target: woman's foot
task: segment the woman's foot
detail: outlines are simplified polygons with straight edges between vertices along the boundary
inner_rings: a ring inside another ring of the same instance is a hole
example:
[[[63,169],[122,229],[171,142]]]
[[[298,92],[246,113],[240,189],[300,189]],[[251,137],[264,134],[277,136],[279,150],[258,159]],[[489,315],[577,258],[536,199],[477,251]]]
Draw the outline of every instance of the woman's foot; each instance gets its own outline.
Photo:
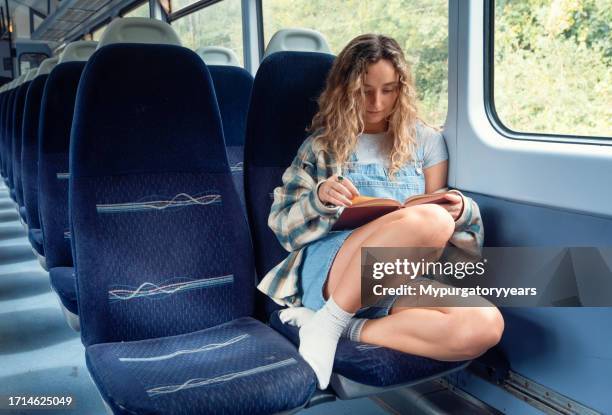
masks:
[[[306,307],[291,307],[280,311],[279,318],[282,323],[291,325],[300,328],[310,320],[315,315],[315,311]]]
[[[331,297],[326,304],[311,317],[300,329],[299,335],[300,339],[299,353],[312,368],[317,376],[319,389],[326,389],[329,383],[332,371],[337,344],[340,337],[354,314],[345,311],[337,305]]]
[[[279,318],[282,323],[300,328],[313,318],[315,314],[315,311],[306,307],[291,307],[280,311]],[[367,319],[357,318],[353,317],[342,333],[341,337],[358,342],[360,341],[361,331],[366,320]]]

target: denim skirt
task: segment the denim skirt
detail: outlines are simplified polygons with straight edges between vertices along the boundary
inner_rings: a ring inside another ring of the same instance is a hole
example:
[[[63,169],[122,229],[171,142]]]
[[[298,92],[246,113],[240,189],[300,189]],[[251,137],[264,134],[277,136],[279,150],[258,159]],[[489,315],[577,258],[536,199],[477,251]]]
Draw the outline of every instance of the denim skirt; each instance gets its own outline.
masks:
[[[334,260],[343,243],[351,234],[352,230],[331,232],[323,238],[313,242],[306,246],[300,276],[300,294],[302,298],[302,305],[313,310],[317,310],[323,307],[326,301],[323,296],[323,288]],[[397,297],[389,297],[380,300],[377,304],[359,309],[354,317],[372,319],[387,316]]]

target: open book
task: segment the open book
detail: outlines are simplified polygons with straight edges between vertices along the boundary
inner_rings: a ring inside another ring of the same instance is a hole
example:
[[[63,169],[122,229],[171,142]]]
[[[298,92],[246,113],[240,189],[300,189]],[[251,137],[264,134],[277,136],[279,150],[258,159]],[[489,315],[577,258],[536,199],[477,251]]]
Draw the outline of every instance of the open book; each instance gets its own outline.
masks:
[[[401,208],[430,203],[437,204],[448,203],[447,195],[452,194],[456,195],[456,193],[450,192],[436,193],[417,195],[408,198],[402,203],[392,199],[370,197],[366,196],[358,196],[352,199],[352,206],[344,208],[338,220],[331,229],[336,230],[354,229],[363,225],[388,213],[392,212]]]

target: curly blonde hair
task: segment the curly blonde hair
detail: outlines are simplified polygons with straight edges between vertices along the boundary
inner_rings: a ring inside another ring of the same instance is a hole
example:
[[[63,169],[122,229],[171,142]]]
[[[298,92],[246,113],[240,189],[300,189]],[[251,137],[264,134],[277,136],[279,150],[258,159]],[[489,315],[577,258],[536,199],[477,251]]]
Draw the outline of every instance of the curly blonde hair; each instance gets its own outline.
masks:
[[[398,43],[392,38],[377,34],[364,34],[353,39],[341,52],[336,59],[328,75],[325,89],[318,99],[319,111],[315,116],[309,129],[313,134],[315,140],[319,141],[323,150],[334,155],[339,164],[344,164],[355,149],[358,135],[363,133],[365,126],[363,118],[365,97],[363,86],[368,66],[384,59],[391,62],[399,76],[398,97],[388,121],[388,134],[392,140],[389,174],[392,179],[396,172],[413,157],[416,147],[416,123],[419,118],[416,105],[417,95],[411,70]]]

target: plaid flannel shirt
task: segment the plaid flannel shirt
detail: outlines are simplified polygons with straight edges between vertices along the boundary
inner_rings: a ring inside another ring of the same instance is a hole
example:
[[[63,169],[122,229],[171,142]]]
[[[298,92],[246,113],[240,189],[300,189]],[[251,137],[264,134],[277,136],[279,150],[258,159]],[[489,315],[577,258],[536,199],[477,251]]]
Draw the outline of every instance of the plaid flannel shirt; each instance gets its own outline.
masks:
[[[323,237],[329,232],[340,215],[342,208],[326,206],[319,199],[317,193],[318,186],[329,177],[335,174],[341,174],[341,169],[337,162],[309,136],[299,148],[297,155],[282,176],[282,185],[274,189],[274,199],[268,220],[268,224],[277,237],[280,243],[289,253],[286,259],[269,271],[259,284],[257,288],[270,297],[277,303],[284,306],[301,306],[301,299],[298,293],[299,271],[303,258],[304,249],[306,245]],[[454,190],[463,197],[463,212],[456,222],[455,231],[449,242],[472,255],[479,255],[482,247],[484,235],[479,209],[475,201]]]

